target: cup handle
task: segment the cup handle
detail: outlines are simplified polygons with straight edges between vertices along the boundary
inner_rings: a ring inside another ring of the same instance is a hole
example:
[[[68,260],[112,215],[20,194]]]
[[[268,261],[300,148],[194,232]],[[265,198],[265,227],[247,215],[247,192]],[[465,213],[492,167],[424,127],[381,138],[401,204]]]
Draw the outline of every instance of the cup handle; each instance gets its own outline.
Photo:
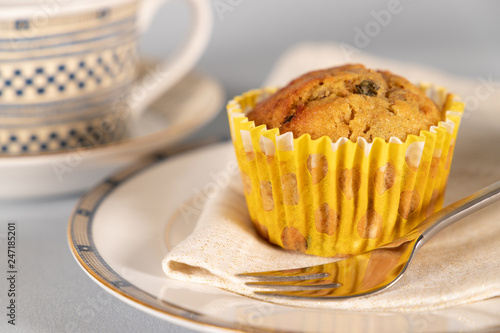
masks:
[[[210,38],[212,28],[213,20],[212,10],[207,0],[186,0],[189,5],[193,17],[189,35],[187,39],[171,58],[162,60],[157,66],[141,79],[138,80],[132,88],[128,102],[131,112],[132,119],[138,119],[147,107],[163,94],[183,77],[192,69],[201,56],[205,49]],[[143,0],[141,6],[138,19],[138,29],[140,33],[144,33],[148,28],[153,16],[157,13],[157,9],[167,0]]]

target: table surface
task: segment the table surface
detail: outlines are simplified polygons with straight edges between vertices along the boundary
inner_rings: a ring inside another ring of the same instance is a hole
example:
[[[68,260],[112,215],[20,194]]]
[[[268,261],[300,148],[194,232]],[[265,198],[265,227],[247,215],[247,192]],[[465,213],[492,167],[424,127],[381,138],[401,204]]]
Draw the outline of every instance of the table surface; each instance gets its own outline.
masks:
[[[191,330],[159,319],[135,309],[110,295],[89,278],[78,265],[70,252],[67,241],[67,221],[78,196],[73,196],[16,202],[0,202],[0,246],[5,249],[7,221],[17,221],[17,236],[18,284],[16,327],[6,324],[5,314],[0,322],[0,332],[192,332]],[[334,41],[356,45],[357,29],[365,29],[380,11],[385,9],[391,1],[330,2],[324,1],[266,1],[220,0],[212,1],[214,12],[214,28],[212,40],[198,67],[218,78],[229,97],[261,85],[277,59],[285,50],[296,43],[306,41]],[[475,78],[491,76],[495,82],[500,79],[500,66],[497,55],[500,51],[497,34],[500,24],[496,16],[500,9],[500,2],[488,1],[477,2],[392,0],[400,5],[401,11],[391,17],[388,23],[362,47],[363,51],[385,57],[431,65],[453,74]],[[188,24],[187,8],[181,0],[176,0],[161,9],[142,43],[142,53],[159,57],[168,54],[182,37],[168,35],[164,31],[177,31]],[[222,111],[216,119],[188,139],[197,140],[217,135],[228,135],[226,116]],[[3,310],[6,306],[6,279],[2,277],[0,284],[0,305]],[[0,250],[1,265],[6,261],[6,251]]]

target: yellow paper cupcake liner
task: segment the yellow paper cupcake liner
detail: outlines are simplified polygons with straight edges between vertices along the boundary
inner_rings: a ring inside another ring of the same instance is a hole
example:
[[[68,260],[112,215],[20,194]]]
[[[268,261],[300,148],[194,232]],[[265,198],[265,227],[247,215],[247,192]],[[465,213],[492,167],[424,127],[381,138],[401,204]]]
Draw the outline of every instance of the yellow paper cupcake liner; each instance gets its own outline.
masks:
[[[421,87],[443,111],[445,120],[416,136],[410,134],[404,142],[394,137],[387,142],[378,137],[368,144],[362,137],[355,143],[344,137],[333,143],[327,136],[314,140],[307,134],[294,140],[292,132],[280,135],[278,129],[267,129],[265,125],[257,126],[245,116],[257,102],[275,92],[276,88],[253,90],[235,98],[228,103],[227,108],[232,137],[244,187],[245,196],[252,221],[261,236],[284,248],[321,256],[346,256],[361,253],[385,244],[407,233],[426,217],[441,208],[452,158],[454,145],[464,106],[454,95],[447,93],[446,89],[421,83]]]

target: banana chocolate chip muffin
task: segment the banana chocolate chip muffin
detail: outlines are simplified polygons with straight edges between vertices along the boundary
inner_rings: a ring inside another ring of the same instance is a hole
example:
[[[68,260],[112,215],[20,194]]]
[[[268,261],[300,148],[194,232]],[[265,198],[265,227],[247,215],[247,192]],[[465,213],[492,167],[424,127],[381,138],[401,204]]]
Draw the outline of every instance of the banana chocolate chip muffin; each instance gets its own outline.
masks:
[[[372,250],[403,236],[442,206],[451,161],[464,105],[443,87],[426,84],[413,85],[405,79],[389,72],[368,69],[361,65],[346,65],[304,74],[281,89],[271,88],[254,89],[235,97],[227,106],[232,138],[244,186],[244,191],[250,218],[258,233],[270,242],[286,249],[327,257],[344,257]]]
[[[373,70],[361,65],[347,65],[310,72],[294,80],[271,96],[257,104],[247,118],[259,125],[266,124],[268,129],[278,128],[281,134],[292,131],[295,139],[308,132],[313,140],[327,135],[334,142],[343,137],[348,137],[352,142],[363,136],[369,143],[377,136],[387,141],[392,137],[396,137],[403,141],[411,134],[418,135],[423,130],[427,130],[442,119],[442,113],[431,99],[427,97],[423,91],[404,78],[387,71]]]

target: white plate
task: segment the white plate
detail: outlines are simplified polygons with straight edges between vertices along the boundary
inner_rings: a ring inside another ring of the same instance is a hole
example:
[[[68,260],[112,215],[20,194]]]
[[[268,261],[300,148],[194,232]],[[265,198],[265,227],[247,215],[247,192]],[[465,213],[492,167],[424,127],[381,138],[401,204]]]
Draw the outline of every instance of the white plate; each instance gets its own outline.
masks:
[[[106,290],[134,307],[169,321],[197,329],[216,331],[225,328],[242,331],[305,332],[448,332],[485,331],[500,327],[500,320],[495,311],[500,305],[500,297],[463,306],[433,312],[391,313],[322,310],[291,307],[266,303],[207,286],[176,281],[168,278],[163,274],[161,266],[162,259],[169,250],[189,235],[193,228],[203,200],[217,185],[216,174],[235,158],[231,144],[220,144],[170,159],[160,154],[145,160],[111,177],[80,199],[70,220],[68,237],[71,249],[78,262],[89,276]],[[182,204],[194,200],[188,213],[179,210]]]
[[[83,191],[91,187],[108,175],[125,166],[154,151],[176,143],[208,122],[220,111],[225,99],[225,95],[219,83],[212,76],[194,70],[152,105],[142,117],[133,125],[131,137],[125,140],[88,149],[69,150],[65,152],[46,153],[27,156],[4,156],[0,158],[0,200],[33,198],[45,196],[52,196]],[[143,69],[152,62],[142,62]]]

